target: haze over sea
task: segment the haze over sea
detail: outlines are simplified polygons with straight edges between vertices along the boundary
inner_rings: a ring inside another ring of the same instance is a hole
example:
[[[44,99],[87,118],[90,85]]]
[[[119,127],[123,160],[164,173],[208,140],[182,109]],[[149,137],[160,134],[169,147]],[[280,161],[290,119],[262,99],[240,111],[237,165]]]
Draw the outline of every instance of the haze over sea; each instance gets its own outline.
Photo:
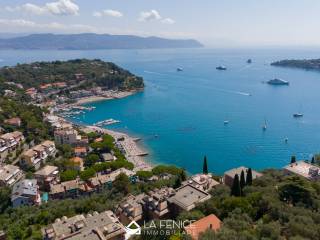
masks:
[[[88,112],[77,120],[90,124],[109,118],[120,120],[120,124],[110,127],[142,138],[142,143],[150,153],[148,160],[157,163],[173,164],[184,168],[190,173],[201,172],[204,154],[208,157],[210,171],[219,174],[230,168],[243,165],[257,169],[262,169],[272,167],[279,168],[289,163],[291,154],[300,159],[310,159],[311,154],[320,152],[320,93],[320,72],[274,67],[269,65],[272,61],[284,59],[320,58],[320,49],[258,49],[224,49],[164,49],[158,50],[55,51],[0,51],[0,66],[13,65],[17,63],[50,60],[64,60],[78,58],[98,58],[115,63],[144,78],[146,86],[145,91],[124,99],[99,102],[90,105],[97,106],[94,111]],[[272,86],[262,83],[276,77],[290,81],[290,86]],[[218,71],[214,68],[219,65],[226,65],[228,71]],[[292,113],[301,112],[305,115],[300,119],[294,119]],[[265,132],[261,130],[266,118],[268,127]],[[249,57],[253,60],[252,64],[245,63]],[[183,72],[176,72],[177,67],[183,68]],[[230,121],[228,125],[224,125],[225,119]],[[283,140],[288,137],[288,144]]]

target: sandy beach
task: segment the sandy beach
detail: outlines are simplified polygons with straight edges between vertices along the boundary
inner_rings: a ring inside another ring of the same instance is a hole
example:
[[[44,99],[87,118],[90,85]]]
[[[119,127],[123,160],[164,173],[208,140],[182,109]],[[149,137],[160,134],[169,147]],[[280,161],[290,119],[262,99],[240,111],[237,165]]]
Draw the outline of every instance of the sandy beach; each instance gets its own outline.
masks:
[[[77,105],[81,105],[83,104],[95,102],[107,100],[124,98],[132,95],[138,92],[136,91],[125,91],[117,92],[109,91],[111,92],[107,92],[101,95],[86,97],[81,98],[77,100]]]

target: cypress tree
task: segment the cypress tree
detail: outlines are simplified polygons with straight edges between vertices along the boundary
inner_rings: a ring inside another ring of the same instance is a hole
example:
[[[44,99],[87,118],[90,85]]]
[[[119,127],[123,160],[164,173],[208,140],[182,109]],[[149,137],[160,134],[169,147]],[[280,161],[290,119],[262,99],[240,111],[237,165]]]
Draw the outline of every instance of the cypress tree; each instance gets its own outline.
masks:
[[[244,171],[242,169],[240,177],[240,184],[241,190],[245,187],[246,183]]]
[[[203,163],[203,174],[208,174],[208,167],[207,162],[207,158],[205,155]]]
[[[297,163],[296,162],[296,156],[292,156],[291,159],[291,164]]]
[[[231,195],[234,196],[239,196],[241,195],[241,191],[239,177],[237,173],[234,178],[233,183],[231,190]]]
[[[315,164],[315,156],[313,156],[311,160],[311,164]]]
[[[252,185],[252,181],[253,179],[252,174],[252,170],[250,167],[247,172],[246,181],[246,185],[250,185],[248,186]]]
[[[175,190],[177,188],[178,188],[182,185],[181,176],[179,175],[176,179],[174,185]]]
[[[187,175],[184,169],[182,169],[180,173],[180,175],[181,181],[185,181],[187,179]]]

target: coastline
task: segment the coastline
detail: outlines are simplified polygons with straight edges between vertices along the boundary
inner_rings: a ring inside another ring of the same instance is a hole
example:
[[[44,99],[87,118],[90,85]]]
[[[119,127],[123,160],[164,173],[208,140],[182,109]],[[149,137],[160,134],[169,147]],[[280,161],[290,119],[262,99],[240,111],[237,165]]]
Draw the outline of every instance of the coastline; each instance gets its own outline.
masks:
[[[141,91],[140,89],[136,90],[128,91],[114,92],[110,92],[100,95],[96,95],[88,97],[85,97],[77,99],[76,105],[81,105],[89,103],[97,102],[101,101],[117,99],[125,98],[129,96],[133,95]]]
[[[113,137],[117,142],[124,150],[126,159],[134,164],[134,171],[149,171],[153,168],[151,164],[146,162],[144,158],[144,156],[148,155],[148,154],[142,147],[137,144],[137,139],[125,133],[120,132],[104,128],[88,125],[84,125],[84,130],[87,131],[93,131],[107,134]]]

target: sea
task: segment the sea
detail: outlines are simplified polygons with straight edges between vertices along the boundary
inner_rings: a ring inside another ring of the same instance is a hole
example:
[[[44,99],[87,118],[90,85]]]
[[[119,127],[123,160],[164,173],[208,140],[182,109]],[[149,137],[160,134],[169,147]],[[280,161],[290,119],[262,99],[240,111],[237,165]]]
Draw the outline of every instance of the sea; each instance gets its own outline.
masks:
[[[320,152],[320,72],[270,66],[271,62],[283,59],[304,59],[320,57],[320,49],[307,48],[285,49],[278,48],[258,49],[215,49],[204,48],[200,49],[105,50],[85,51],[44,51],[36,50],[24,51],[16,50],[0,51],[0,67],[35,61],[64,60],[80,58],[99,59],[113,62],[137,75],[143,76],[146,90],[126,98],[99,102],[88,104],[97,108],[93,111],[89,111],[73,120],[78,123],[92,124],[99,121],[112,118],[122,122],[108,127],[141,138],[140,145],[150,153],[146,161],[155,164],[168,164],[185,168],[190,173],[202,172],[203,157],[207,156],[210,171],[216,174],[221,174],[228,169],[240,166],[245,166],[260,170],[268,168],[281,168],[290,162],[290,158],[293,154],[299,159],[310,160],[313,154]],[[290,82],[290,86],[272,86],[265,83],[272,78],[280,78]],[[227,71],[215,70],[220,65],[227,66]],[[302,118],[294,118],[293,113],[304,113]],[[252,64],[247,63],[248,58],[252,59]],[[184,71],[176,71],[180,67]],[[265,123],[267,128],[263,130]]]

